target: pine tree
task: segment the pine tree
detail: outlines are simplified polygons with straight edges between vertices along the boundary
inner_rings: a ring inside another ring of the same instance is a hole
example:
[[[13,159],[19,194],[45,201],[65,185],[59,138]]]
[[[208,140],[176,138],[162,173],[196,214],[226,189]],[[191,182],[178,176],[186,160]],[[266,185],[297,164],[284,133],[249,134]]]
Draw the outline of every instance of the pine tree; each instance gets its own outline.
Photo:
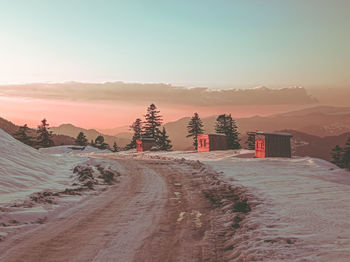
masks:
[[[27,125],[27,124],[24,125],[19,127],[18,131],[14,134],[14,137],[18,140],[25,144],[29,145],[29,146],[33,145],[32,137],[27,135],[27,133],[29,129]]]
[[[336,145],[332,150],[332,160],[331,162],[341,168],[344,168],[344,162],[343,160],[344,156],[344,152],[343,148],[342,148],[338,145]]]
[[[170,140],[168,135],[166,133],[166,129],[163,127],[162,131],[158,131],[157,137],[157,141],[156,141],[158,146],[160,150],[166,151],[170,151],[172,148],[171,140]]]
[[[107,145],[104,141],[104,137],[102,135],[98,135],[100,136],[97,136],[94,143],[95,147],[100,148],[98,149],[104,150],[109,148],[108,143]]]
[[[47,147],[54,146],[54,143],[52,139],[52,132],[47,130],[49,129],[48,128],[49,124],[48,124],[46,119],[45,118],[41,121],[41,125],[38,126],[38,130],[37,131],[38,135],[37,140],[37,145],[41,147]]]
[[[223,114],[217,117],[215,125],[215,129],[216,133],[226,134],[226,125],[227,127],[226,120],[226,116],[227,115]]]
[[[343,159],[343,163],[344,167],[350,170],[350,137],[349,137],[345,145]]]
[[[198,147],[198,142],[197,137],[199,134],[203,134],[204,130],[203,129],[203,125],[202,121],[199,117],[198,113],[194,113],[194,115],[190,120],[187,127],[188,133],[189,134],[185,137],[193,137],[193,144],[195,148],[196,151]]]
[[[247,132],[248,137],[246,142],[245,143],[247,147],[247,149],[251,150],[255,150],[255,133]]]
[[[239,136],[238,128],[235,121],[232,117],[231,114],[227,115],[226,114],[222,114],[217,117],[215,125],[215,129],[217,133],[225,134],[227,137],[228,149],[240,149],[241,147],[238,136]]]
[[[228,138],[228,148],[231,149],[240,149],[241,147],[238,136],[239,136],[238,128],[236,122],[232,117],[230,113],[227,117],[226,124],[227,122],[227,126],[226,130],[227,130],[226,134]]]
[[[80,146],[86,146],[88,143],[88,141],[84,133],[82,132],[80,132],[77,137],[75,141],[76,144]]]
[[[136,148],[136,140],[141,138],[142,136],[142,120],[139,118],[137,118],[130,127],[130,128],[133,132],[134,133],[131,141],[125,148],[126,150]]]
[[[159,114],[160,112],[154,104],[152,104],[147,108],[147,112],[145,116],[144,129],[144,135],[147,137],[153,138],[157,139],[157,135],[159,134],[159,127],[161,126],[162,122],[162,116]]]
[[[119,149],[116,142],[114,142],[113,146],[113,150],[111,151],[115,152],[118,152],[119,150]]]

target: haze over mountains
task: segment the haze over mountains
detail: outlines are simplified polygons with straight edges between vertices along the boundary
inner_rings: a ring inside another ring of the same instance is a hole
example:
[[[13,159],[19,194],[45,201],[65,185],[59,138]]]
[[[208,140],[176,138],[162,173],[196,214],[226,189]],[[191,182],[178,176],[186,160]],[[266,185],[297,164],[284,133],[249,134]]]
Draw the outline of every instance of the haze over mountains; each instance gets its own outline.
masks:
[[[103,134],[106,143],[112,146],[114,142],[116,142],[118,146],[122,146],[123,147],[130,142],[131,137],[131,133],[123,133],[125,134],[124,136],[122,132],[116,136],[113,136],[107,135],[98,131],[94,129],[86,129],[74,126],[75,125],[69,124],[63,124],[57,127],[51,127],[50,130],[51,131],[55,134],[66,135],[66,136],[77,137],[77,136],[80,132],[84,132],[89,142],[96,139],[96,137],[102,134]]]

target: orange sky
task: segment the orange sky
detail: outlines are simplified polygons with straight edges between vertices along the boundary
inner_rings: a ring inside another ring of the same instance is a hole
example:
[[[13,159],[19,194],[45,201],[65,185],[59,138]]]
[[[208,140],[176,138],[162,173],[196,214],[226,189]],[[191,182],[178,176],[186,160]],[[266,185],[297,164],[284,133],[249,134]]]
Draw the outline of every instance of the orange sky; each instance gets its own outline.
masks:
[[[144,103],[136,106],[132,104],[118,102],[114,103],[110,102],[97,102],[93,101],[83,102],[79,102],[63,100],[49,100],[28,98],[10,97],[0,96],[0,116],[17,124],[22,125],[26,123],[31,127],[35,127],[39,124],[41,119],[46,118],[51,126],[56,126],[65,123],[70,123],[85,128],[97,128],[99,129],[112,128],[129,125],[138,117],[142,118],[146,111],[148,104]],[[191,116],[194,112],[198,112],[201,117],[209,116],[222,113],[231,113],[235,117],[247,117],[255,115],[267,115],[292,110],[297,108],[297,106],[288,106],[284,105],[270,106],[246,106],[207,107],[176,106],[156,103],[162,114],[165,122],[173,121],[186,116]]]

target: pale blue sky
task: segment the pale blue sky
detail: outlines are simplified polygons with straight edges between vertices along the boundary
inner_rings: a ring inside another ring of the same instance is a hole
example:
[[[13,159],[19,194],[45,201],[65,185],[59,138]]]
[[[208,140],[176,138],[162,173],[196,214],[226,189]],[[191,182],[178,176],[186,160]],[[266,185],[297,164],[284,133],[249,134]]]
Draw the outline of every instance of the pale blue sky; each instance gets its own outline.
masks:
[[[259,85],[274,86],[302,85],[307,86],[346,86],[350,84],[350,0],[230,0],[192,0],[160,1],[144,0],[137,1],[99,0],[0,0],[0,84],[5,83],[49,81],[90,81],[94,82],[115,81],[140,82],[162,82],[188,86],[229,87],[246,87]]]

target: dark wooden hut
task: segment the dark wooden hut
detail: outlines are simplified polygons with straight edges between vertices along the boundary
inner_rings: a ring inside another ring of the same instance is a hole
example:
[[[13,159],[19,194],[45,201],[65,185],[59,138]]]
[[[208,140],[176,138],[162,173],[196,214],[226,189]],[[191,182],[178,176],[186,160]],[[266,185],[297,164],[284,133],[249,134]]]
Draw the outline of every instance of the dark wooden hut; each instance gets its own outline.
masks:
[[[149,151],[153,147],[156,145],[156,142],[154,138],[141,138],[136,140],[136,144],[137,152]]]
[[[196,150],[199,152],[207,152],[217,150],[224,150],[228,149],[227,143],[227,139],[226,135],[222,134],[201,134],[197,136],[198,149]]]
[[[290,142],[292,135],[288,133],[276,132],[255,132],[255,158],[278,157],[286,157],[291,158],[291,142]]]

